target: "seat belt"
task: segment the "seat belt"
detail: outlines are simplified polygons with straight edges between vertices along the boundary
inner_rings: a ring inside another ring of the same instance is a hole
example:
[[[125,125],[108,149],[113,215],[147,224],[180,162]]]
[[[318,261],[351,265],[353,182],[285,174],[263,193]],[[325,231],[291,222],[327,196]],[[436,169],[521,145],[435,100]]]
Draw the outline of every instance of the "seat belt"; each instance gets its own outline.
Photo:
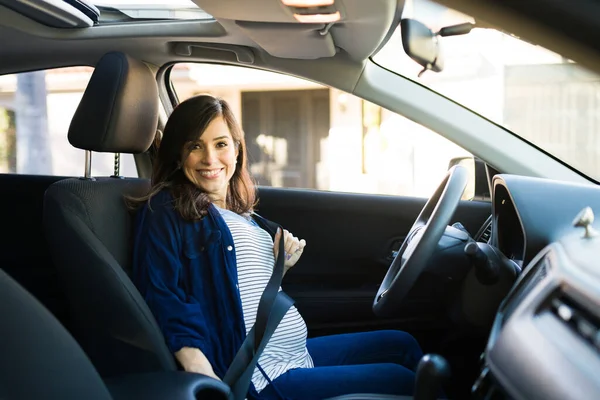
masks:
[[[244,400],[247,396],[253,373],[259,358],[278,325],[294,302],[289,296],[279,290],[283,277],[285,258],[283,234],[280,239],[278,255],[272,275],[264,290],[258,305],[256,321],[235,356],[223,379],[231,388],[230,400]]]

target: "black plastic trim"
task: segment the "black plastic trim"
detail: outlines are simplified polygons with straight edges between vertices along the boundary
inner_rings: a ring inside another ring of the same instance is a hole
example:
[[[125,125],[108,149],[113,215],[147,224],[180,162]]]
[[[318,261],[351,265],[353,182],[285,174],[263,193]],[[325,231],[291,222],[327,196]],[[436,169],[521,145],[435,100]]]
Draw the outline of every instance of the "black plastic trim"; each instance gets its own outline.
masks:
[[[49,2],[42,0],[0,0],[0,4],[36,21],[45,25],[57,28],[85,28],[94,26],[93,20],[77,8],[67,2]]]

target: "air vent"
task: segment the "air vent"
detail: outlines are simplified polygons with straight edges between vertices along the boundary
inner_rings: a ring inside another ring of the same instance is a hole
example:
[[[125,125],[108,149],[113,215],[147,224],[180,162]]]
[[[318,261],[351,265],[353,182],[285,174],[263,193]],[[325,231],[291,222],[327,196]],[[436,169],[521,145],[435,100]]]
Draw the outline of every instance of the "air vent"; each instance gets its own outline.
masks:
[[[573,330],[581,338],[600,350],[600,318],[592,313],[587,309],[564,293],[559,293],[551,300],[550,307],[550,311],[559,319]]]
[[[490,216],[479,231],[476,237],[476,241],[489,244],[491,238],[492,228],[492,216]]]
[[[502,320],[506,321],[521,302],[531,291],[540,282],[548,275],[548,263],[546,259],[543,259],[523,275],[513,289],[509,294],[506,299],[505,305],[502,311],[504,315]]]
[[[480,241],[485,243],[489,243],[491,237],[492,227],[491,220],[490,222],[485,229],[481,236],[481,240]]]

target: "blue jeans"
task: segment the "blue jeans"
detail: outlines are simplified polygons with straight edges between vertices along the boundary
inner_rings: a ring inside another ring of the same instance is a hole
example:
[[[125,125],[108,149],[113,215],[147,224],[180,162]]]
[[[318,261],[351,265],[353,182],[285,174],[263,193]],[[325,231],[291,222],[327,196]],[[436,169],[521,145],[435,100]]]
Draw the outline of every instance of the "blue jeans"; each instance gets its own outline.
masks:
[[[278,377],[260,392],[261,398],[268,399],[297,399],[306,400],[327,398],[345,394],[362,393],[413,395],[416,367],[422,355],[420,347],[415,339],[407,332],[388,330],[327,336],[308,339],[307,344],[308,350],[313,359],[315,367],[292,369]]]

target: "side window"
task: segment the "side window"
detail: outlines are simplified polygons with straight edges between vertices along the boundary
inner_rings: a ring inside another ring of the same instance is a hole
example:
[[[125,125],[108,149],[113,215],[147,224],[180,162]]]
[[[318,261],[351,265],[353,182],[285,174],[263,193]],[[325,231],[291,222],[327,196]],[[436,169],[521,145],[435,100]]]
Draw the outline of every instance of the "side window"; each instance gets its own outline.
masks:
[[[171,75],[172,83],[180,102],[197,94],[207,93],[223,98],[230,104],[243,128],[247,144],[251,172],[260,185],[279,187],[300,188],[363,193],[429,197],[440,183],[450,164],[470,154],[445,138],[402,116],[349,94],[311,82],[279,74],[240,67],[188,63],[175,65]],[[463,197],[473,198],[473,187]]]
[[[83,176],[85,151],[72,147],[66,138],[70,123],[93,71],[92,67],[68,67],[0,76],[0,173],[70,176]],[[114,170],[114,154],[106,153],[94,153],[92,157],[92,174],[96,176],[112,175]],[[138,176],[132,154],[122,154],[120,174],[124,176]]]

